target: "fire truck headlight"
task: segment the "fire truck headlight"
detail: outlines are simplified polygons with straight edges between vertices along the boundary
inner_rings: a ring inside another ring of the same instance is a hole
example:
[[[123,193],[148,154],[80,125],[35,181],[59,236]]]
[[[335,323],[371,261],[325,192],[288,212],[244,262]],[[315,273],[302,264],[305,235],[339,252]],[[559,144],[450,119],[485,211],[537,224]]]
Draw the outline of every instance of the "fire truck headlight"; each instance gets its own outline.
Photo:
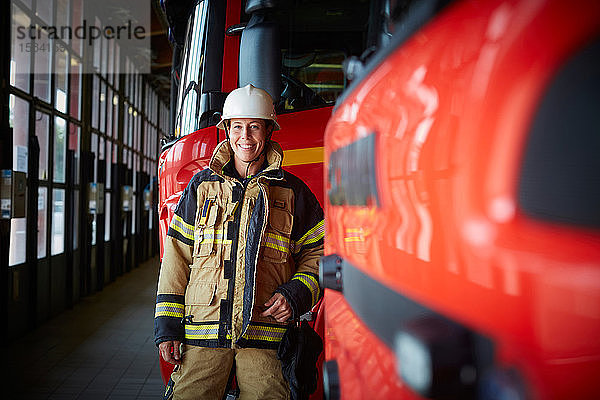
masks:
[[[429,393],[431,387],[433,375],[431,354],[425,345],[414,336],[406,332],[401,332],[396,336],[395,345],[395,349],[398,372],[406,384],[419,393]]]

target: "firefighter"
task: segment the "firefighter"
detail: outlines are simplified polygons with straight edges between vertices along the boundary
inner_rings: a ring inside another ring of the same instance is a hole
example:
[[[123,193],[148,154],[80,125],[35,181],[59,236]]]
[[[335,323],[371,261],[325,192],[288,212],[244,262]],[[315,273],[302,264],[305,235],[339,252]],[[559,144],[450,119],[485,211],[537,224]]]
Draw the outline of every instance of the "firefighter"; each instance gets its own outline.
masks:
[[[176,365],[165,395],[178,399],[222,399],[233,365],[241,399],[289,399],[289,387],[282,374],[281,364],[277,358],[277,349],[289,322],[312,308],[320,297],[318,278],[318,261],[323,252],[323,212],[316,198],[304,182],[282,168],[283,153],[279,144],[271,140],[272,131],[279,130],[272,99],[266,91],[249,85],[231,91],[226,99],[221,120],[217,127],[225,131],[227,139],[218,144],[207,168],[193,177],[181,196],[167,234],[158,285],[155,318],[155,340],[164,359]]]

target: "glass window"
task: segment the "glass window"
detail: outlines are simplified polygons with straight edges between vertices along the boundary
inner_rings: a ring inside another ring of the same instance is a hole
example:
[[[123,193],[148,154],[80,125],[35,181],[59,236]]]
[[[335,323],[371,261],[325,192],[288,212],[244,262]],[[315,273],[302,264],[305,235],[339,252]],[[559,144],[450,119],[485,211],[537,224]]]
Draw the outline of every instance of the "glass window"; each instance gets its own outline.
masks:
[[[79,190],[75,188],[74,193],[74,197],[73,210],[75,218],[73,220],[73,224],[72,228],[73,232],[73,239],[72,248],[77,250],[78,246],[79,238],[78,232],[79,226],[78,220],[79,222]]]
[[[55,76],[55,106],[58,111],[65,113],[67,112],[67,78],[69,70],[68,67],[68,53],[65,51],[55,51],[55,61],[56,65]]]
[[[71,60],[70,69],[71,73],[70,78],[70,88],[69,99],[70,115],[76,119],[80,119],[81,87],[81,76],[82,68],[81,63],[78,58],[72,57]]]
[[[100,101],[99,105],[100,109],[100,121],[99,130],[104,133],[106,132],[106,111],[107,101],[106,103],[107,94],[106,90],[107,88],[106,84],[104,82],[100,82]]]
[[[69,0],[57,0],[56,21],[56,26],[59,27],[71,26],[69,19],[70,12],[69,7]],[[69,43],[69,39],[68,35],[62,35],[63,39],[66,43]]]
[[[106,191],[105,196],[105,235],[104,240],[107,242],[111,240],[110,224],[111,216],[110,212],[111,210],[111,193]]]
[[[13,129],[13,170],[23,172],[27,172],[28,156],[29,104],[27,101],[13,95],[9,95],[9,124]]]
[[[72,20],[71,25],[74,29],[82,25],[83,17],[83,3],[82,5],[83,0],[73,0],[72,7],[73,7]],[[84,41],[80,38],[76,36],[80,35],[73,35],[72,40],[72,48],[78,55],[82,56],[82,48]]]
[[[38,187],[38,220],[37,227],[38,231],[37,240],[37,259],[42,258],[46,256],[47,252],[46,244],[47,230],[47,199],[48,187]]]
[[[117,163],[118,157],[118,146],[116,143],[113,145],[112,158],[112,163],[115,164]]]
[[[37,0],[36,3],[36,15],[42,19],[46,23],[49,25],[53,25],[53,6],[54,0],[42,0],[44,1]]]
[[[79,184],[79,171],[80,149],[79,144],[80,130],[80,126],[70,123],[69,126],[69,142],[68,149],[74,151],[74,161],[73,165],[74,173],[74,184]]]
[[[98,151],[98,159],[100,160],[104,160],[105,158],[105,141],[104,137],[100,136],[99,138]]]
[[[122,138],[126,146],[127,144],[128,146],[128,133],[129,119],[130,115],[129,112],[128,103],[124,101],[123,105],[124,109],[123,124],[123,133],[122,131],[123,138]]]
[[[44,30],[39,30],[39,35],[36,35],[37,38],[32,43],[34,50],[34,61],[35,65],[34,76],[34,95],[49,103],[51,100],[51,94],[50,79],[52,71],[51,57],[52,52],[48,50],[52,48],[53,40],[49,39]]]
[[[101,54],[101,45],[99,41],[95,40],[93,46],[93,67],[95,72],[100,72]],[[102,26],[101,22],[99,18],[95,17],[95,26],[100,27],[98,26]]]
[[[148,157],[149,153],[149,142],[150,126],[147,122],[145,123],[144,124],[144,136],[143,134],[144,141],[143,154],[147,155]]]
[[[50,124],[50,115],[37,111],[36,114],[36,123],[35,132],[38,139],[40,149],[39,160],[39,180],[48,180],[49,173],[48,166],[48,143]]]
[[[118,94],[115,93],[113,96],[113,122],[112,137],[116,139],[117,137],[118,139],[118,128],[119,98]]]
[[[12,33],[10,69],[10,84],[26,92],[29,92],[30,86],[30,79],[31,57],[32,52],[27,50],[29,45],[29,50],[31,50],[31,41],[27,36],[21,37]],[[11,2],[12,6],[12,32],[15,33],[18,27],[30,27],[30,19],[20,8],[16,6],[14,2]]]
[[[141,150],[140,149],[140,140],[141,136],[140,127],[140,119],[136,112],[135,114],[134,112],[134,149],[137,151]]]
[[[93,177],[93,181],[97,183],[97,169],[98,151],[98,135],[92,132],[91,137],[91,151],[94,155],[94,160],[93,164],[94,166]]]
[[[120,73],[121,67],[120,51],[120,47],[117,42],[116,44],[115,42],[115,52],[114,59],[115,57],[114,83],[114,87],[118,87],[119,83],[117,78],[119,73]]]
[[[108,190],[111,186],[111,173],[112,151],[112,143],[108,141],[107,140],[106,147],[106,179],[105,186]]]
[[[106,111],[106,132],[105,132],[108,137],[112,137],[113,125],[113,121],[112,121],[114,105],[113,107],[113,93],[112,89],[109,87],[107,88],[106,101],[107,108]]]
[[[91,242],[92,246],[97,244],[97,214],[93,214],[92,229],[92,238]]]
[[[108,64],[107,69],[108,75],[108,79],[111,84],[113,83],[114,75],[114,45],[115,41],[114,40],[110,40],[109,42],[108,40]]]
[[[127,121],[126,128],[127,126],[126,138],[125,142],[128,146],[132,146],[133,123],[133,107],[130,105],[128,105],[127,114]]]
[[[150,212],[148,212],[148,229],[151,230],[152,230],[153,220],[153,215],[152,208],[153,206],[151,202],[150,208]],[[152,188],[151,189],[152,191]]]
[[[108,61],[108,48],[107,44],[108,40],[102,35],[100,39],[101,45],[101,50],[102,54],[101,59],[101,72],[102,76],[106,78],[108,67],[107,63]]]
[[[66,160],[66,120],[60,117],[55,117],[54,143],[53,162],[54,170],[53,181],[63,183],[65,182]]]
[[[13,218],[10,225],[11,231],[9,251],[9,266],[12,266],[24,263],[26,260],[26,218]]]
[[[132,209],[131,228],[131,233],[134,234],[136,233],[136,205],[137,201],[136,200],[137,195],[136,197],[135,191],[132,196],[131,211]]]
[[[53,189],[52,200],[52,225],[51,248],[51,255],[55,255],[64,252],[65,212],[65,189]]]
[[[188,26],[188,32],[187,39],[184,50],[185,57],[181,71],[182,78],[180,83],[177,108],[178,112],[175,125],[176,136],[182,136],[196,131],[196,109],[197,93],[195,89],[197,86],[201,86],[201,77],[199,73],[202,64],[203,56],[203,39],[206,22],[205,2],[200,2],[196,7],[195,11],[191,14]]]
[[[99,91],[100,91],[99,84],[100,84],[98,76],[94,74],[92,80],[93,80],[92,89],[92,104],[91,108],[92,118],[92,127],[98,129],[99,117],[99,96],[100,98]]]

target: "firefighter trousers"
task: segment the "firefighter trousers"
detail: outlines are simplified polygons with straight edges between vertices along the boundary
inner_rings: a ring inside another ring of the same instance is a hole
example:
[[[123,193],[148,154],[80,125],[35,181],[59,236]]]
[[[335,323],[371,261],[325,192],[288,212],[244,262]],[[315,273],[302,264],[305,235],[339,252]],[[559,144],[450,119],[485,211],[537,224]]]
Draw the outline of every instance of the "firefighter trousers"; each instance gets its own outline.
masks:
[[[173,400],[194,399],[221,400],[224,395],[233,363],[235,362],[237,384],[240,391],[239,400],[248,400],[269,399],[286,400],[290,399],[289,386],[282,373],[281,363],[277,358],[277,350],[246,348],[231,349],[219,348],[209,348],[193,346],[185,346],[181,365],[177,366],[171,376]]]

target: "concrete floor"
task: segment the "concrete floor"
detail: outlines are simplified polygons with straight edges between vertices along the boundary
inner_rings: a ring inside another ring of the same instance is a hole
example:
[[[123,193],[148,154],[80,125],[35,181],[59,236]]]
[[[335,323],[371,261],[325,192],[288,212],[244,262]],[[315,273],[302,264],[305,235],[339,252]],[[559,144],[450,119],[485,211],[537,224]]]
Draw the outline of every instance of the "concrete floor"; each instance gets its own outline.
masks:
[[[160,374],[157,349],[153,340],[153,321],[156,287],[159,265],[156,257],[122,276],[99,292],[85,298],[70,310],[66,311],[17,341],[10,343],[8,353],[9,358],[5,363],[9,368],[8,397],[0,396],[9,399],[81,399],[85,400],[106,399],[161,399],[164,387]]]

